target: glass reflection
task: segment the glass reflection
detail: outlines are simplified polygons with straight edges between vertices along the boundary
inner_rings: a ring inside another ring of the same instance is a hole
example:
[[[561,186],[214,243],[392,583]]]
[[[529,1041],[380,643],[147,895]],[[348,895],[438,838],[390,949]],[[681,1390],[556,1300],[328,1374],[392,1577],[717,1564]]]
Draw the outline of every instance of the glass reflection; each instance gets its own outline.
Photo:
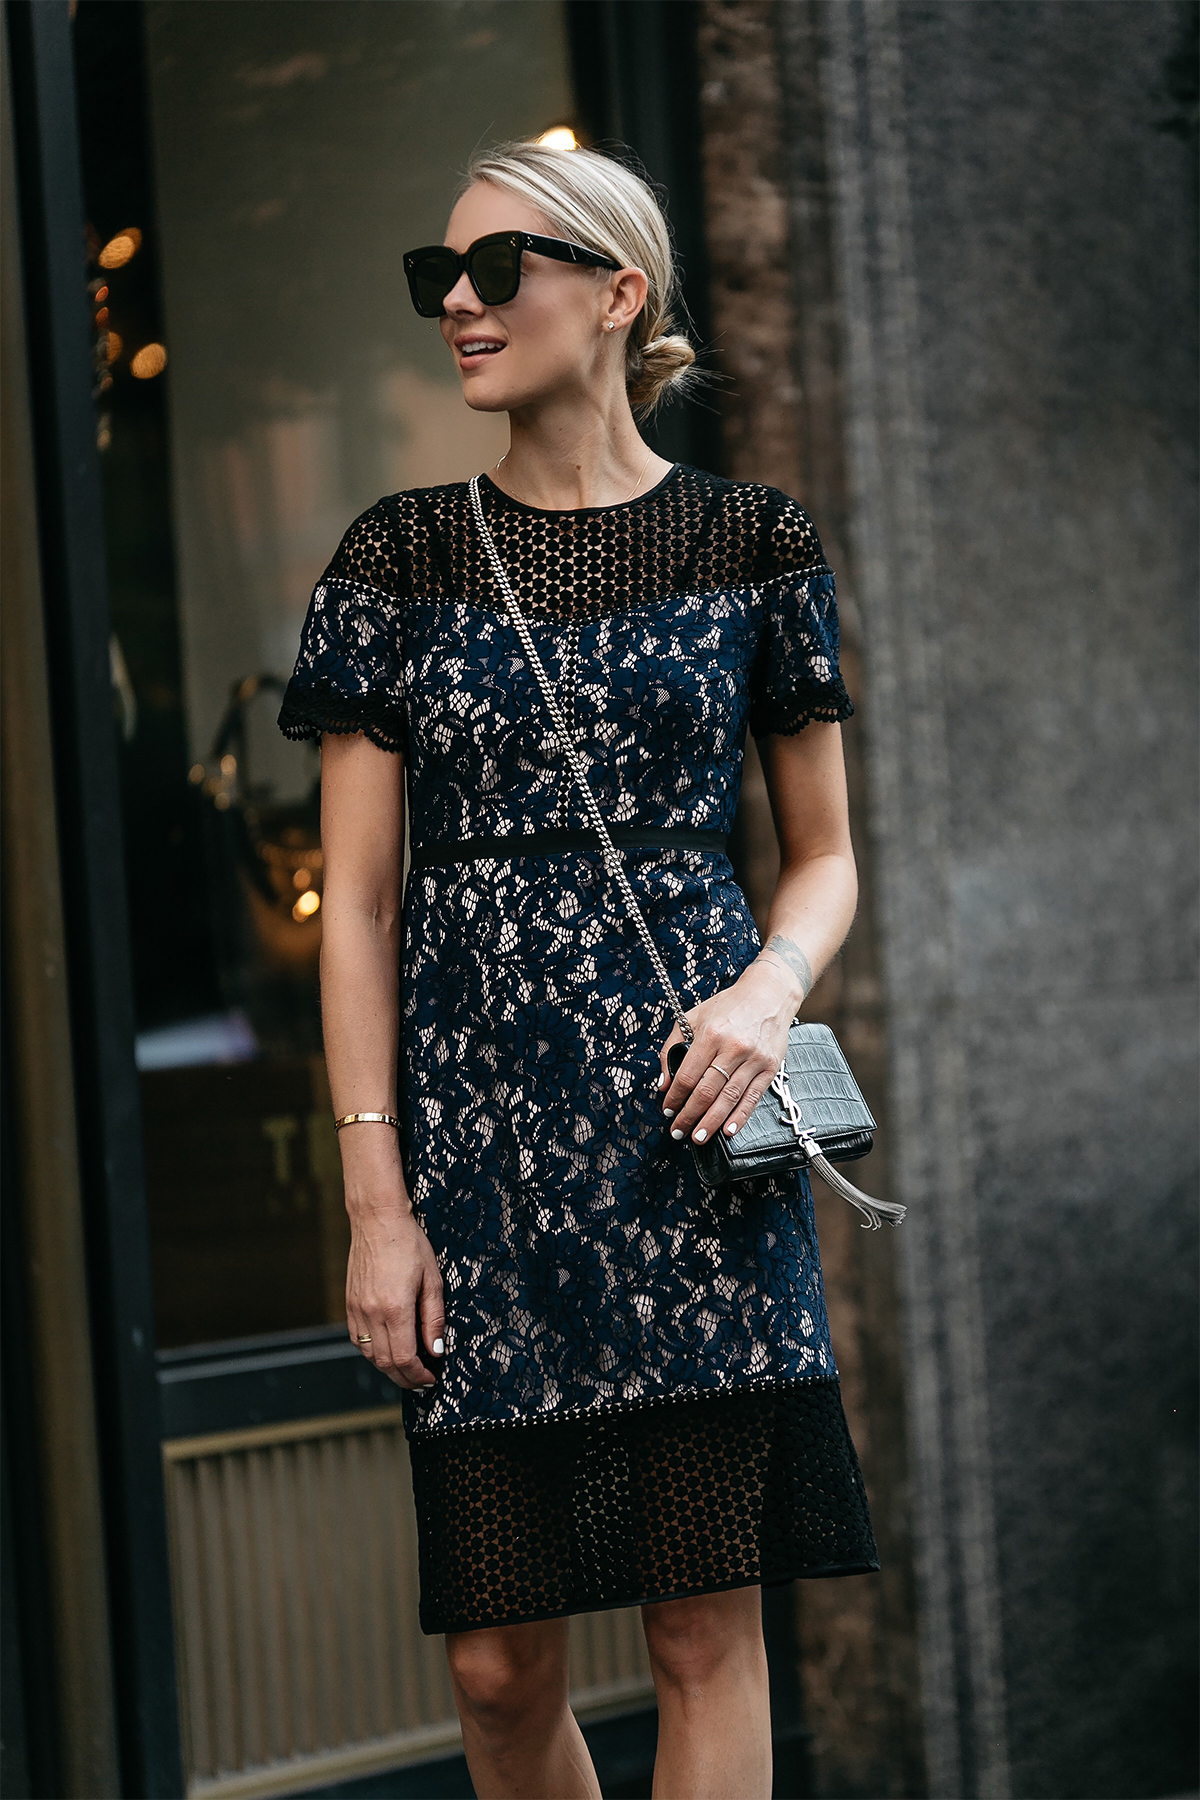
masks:
[[[453,4],[378,5],[374,0],[152,0],[141,10],[79,0],[76,23],[96,364],[97,434],[103,454],[114,628],[114,705],[123,747],[124,801],[159,1337],[164,1346],[340,1321],[347,1233],[321,1048],[317,979],[321,924],[318,757],[280,738],[274,721],[311,589],[349,522],[385,492],[463,478],[497,460],[507,445],[507,421],[469,412],[438,331],[412,314],[402,273],[403,246],[440,238],[457,172],[479,140],[571,129],[563,5],[546,0],[454,0]]]

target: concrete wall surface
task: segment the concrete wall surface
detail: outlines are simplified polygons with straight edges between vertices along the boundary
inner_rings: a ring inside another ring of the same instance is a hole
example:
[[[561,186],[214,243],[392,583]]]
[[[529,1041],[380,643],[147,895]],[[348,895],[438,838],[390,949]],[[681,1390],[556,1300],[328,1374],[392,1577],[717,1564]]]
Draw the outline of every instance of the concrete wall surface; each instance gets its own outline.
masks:
[[[822,0],[781,0],[785,40],[791,14],[816,17],[840,298],[853,569],[863,652],[875,871],[889,1030],[896,1195],[910,1204],[903,1254],[925,1714],[932,1793],[949,1796],[1155,1796],[1195,1786],[1195,1253],[1196,1103],[1195,816],[1195,102],[1186,93],[1196,9],[1152,0]]]

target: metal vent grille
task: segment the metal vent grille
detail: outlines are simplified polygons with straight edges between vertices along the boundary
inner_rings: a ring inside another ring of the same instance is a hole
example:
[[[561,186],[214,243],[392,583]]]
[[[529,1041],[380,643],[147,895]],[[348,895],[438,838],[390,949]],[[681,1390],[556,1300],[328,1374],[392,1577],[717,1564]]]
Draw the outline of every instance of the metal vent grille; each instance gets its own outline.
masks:
[[[185,1755],[190,1796],[265,1796],[419,1759],[457,1746],[460,1737],[441,1639],[423,1637],[417,1619],[417,1544],[407,1452],[398,1407],[170,1441],[164,1446]],[[613,1611],[572,1620],[573,1705],[583,1716],[653,1697],[638,1614]]]

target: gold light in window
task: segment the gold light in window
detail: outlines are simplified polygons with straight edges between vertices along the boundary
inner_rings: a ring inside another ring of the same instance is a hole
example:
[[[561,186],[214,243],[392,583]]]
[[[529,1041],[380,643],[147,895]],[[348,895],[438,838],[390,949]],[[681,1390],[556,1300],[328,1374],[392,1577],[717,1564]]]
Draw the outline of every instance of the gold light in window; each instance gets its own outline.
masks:
[[[136,228],[130,227],[117,234],[105,244],[99,253],[97,260],[102,268],[109,270],[118,268],[129,262],[136,253],[142,242],[142,233]]]
[[[564,150],[573,150],[578,147],[576,136],[569,126],[562,125],[549,128],[539,136],[537,141],[539,145],[550,148]]]
[[[130,370],[137,379],[152,379],[161,373],[167,364],[167,352],[162,344],[155,342],[143,346],[131,359]]]

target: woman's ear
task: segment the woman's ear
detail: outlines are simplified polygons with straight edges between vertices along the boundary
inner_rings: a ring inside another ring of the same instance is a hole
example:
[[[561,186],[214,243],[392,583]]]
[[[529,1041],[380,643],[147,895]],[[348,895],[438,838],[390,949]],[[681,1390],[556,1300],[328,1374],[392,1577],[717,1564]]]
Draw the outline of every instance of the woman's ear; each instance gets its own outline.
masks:
[[[606,327],[610,321],[615,329],[623,328],[631,325],[644,308],[648,292],[648,280],[644,271],[633,266],[617,271],[613,277],[609,305],[605,321]]]

